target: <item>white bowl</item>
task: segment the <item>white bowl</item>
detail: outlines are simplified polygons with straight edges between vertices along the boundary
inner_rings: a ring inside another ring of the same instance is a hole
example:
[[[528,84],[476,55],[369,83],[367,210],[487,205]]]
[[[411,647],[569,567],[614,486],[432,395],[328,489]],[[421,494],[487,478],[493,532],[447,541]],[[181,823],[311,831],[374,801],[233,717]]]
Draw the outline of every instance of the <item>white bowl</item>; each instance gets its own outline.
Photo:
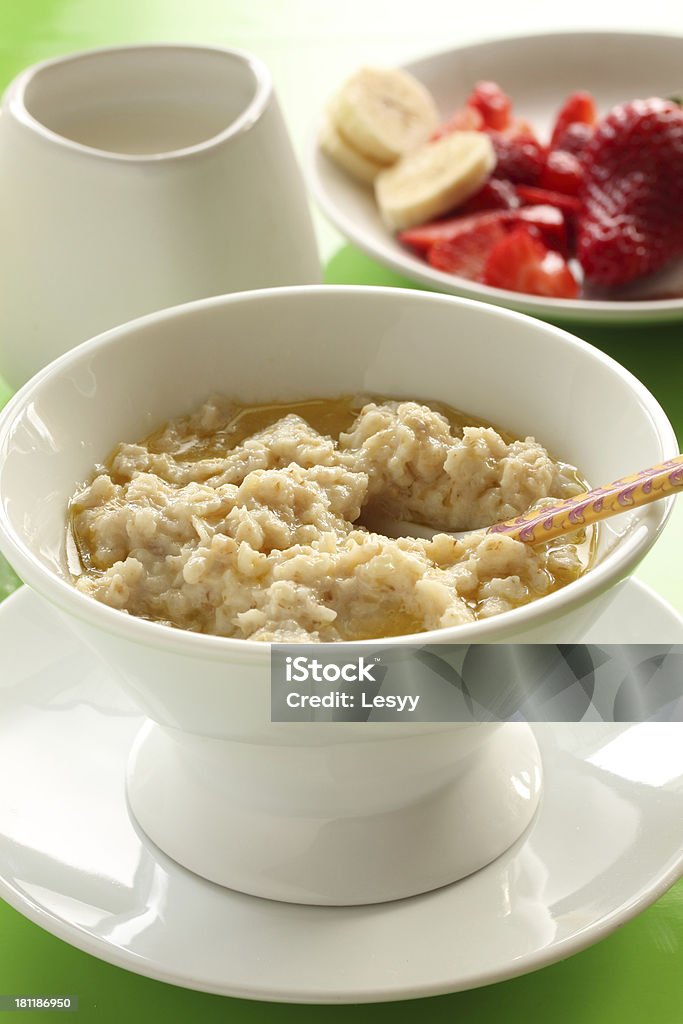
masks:
[[[431,90],[443,118],[464,102],[477,79],[495,79],[511,95],[517,115],[529,120],[545,139],[549,134],[553,119],[566,96],[579,88],[592,91],[603,114],[614,105],[633,98],[677,93],[683,49],[683,38],[679,36],[598,31],[552,33],[499,39],[453,48],[411,62],[405,67]],[[372,191],[343,172],[317,149],[318,126],[311,141],[307,170],[309,183],[321,208],[338,230],[374,259],[413,280],[438,291],[475,298],[544,317],[567,321],[648,322],[683,319],[683,298],[599,299],[553,299],[495,288],[434,269],[395,239],[380,219]],[[660,276],[660,294],[681,292],[682,272],[680,266]]]
[[[256,642],[193,634],[126,615],[80,594],[68,580],[65,546],[67,501],[99,460],[120,440],[134,440],[218,390],[250,402],[362,391],[446,401],[521,435],[533,433],[558,457],[574,463],[596,484],[675,455],[675,435],[659,404],[635,378],[611,359],[567,333],[508,311],[453,298],[401,290],[310,286],[224,296],[162,311],[108,332],[57,359],[23,388],[0,415],[0,548],[24,581],[63,612],[74,630],[107,660],[153,722],[139,740],[131,762],[129,797],[139,822],[167,853],[205,876],[243,891],[304,902],[353,903],[396,898],[452,881],[495,857],[519,835],[535,809],[540,777],[537,750],[527,726],[296,724],[270,723],[269,646]],[[538,602],[485,621],[417,636],[417,642],[572,641],[614,595],[614,585],[628,574],[654,542],[671,508],[671,500],[618,516],[602,530],[597,563],[584,577]],[[530,785],[514,787],[522,772]]]

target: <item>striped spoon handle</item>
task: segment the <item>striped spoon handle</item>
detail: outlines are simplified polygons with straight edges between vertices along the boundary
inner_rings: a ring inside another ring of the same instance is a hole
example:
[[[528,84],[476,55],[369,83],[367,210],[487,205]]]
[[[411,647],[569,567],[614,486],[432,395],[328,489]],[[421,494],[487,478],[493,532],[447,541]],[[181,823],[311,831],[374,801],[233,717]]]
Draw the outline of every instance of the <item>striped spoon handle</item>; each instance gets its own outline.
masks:
[[[520,516],[489,528],[488,533],[501,533],[527,544],[535,545],[572,532],[627,510],[645,505],[683,490],[683,454],[663,463],[616,481],[611,484],[585,492],[563,501],[532,510]]]

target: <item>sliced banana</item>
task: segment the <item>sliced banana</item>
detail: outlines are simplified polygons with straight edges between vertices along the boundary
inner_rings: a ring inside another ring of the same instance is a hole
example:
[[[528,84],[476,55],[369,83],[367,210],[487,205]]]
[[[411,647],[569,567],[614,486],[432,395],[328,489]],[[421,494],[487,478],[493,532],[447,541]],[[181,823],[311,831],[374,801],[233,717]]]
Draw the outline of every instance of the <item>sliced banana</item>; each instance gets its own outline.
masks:
[[[402,230],[425,222],[441,215],[463,203],[483,185],[495,166],[496,158],[490,138],[486,133],[463,131],[450,134],[437,141],[424,145],[378,175],[375,182],[375,193],[383,220],[391,230]]]
[[[434,101],[426,88],[410,74],[400,69],[367,68],[361,69],[348,79],[332,100],[330,108],[335,127],[348,144],[365,156],[379,163],[390,164],[427,140],[439,122],[438,114]]]
[[[379,163],[367,157],[349,145],[336,129],[329,118],[325,119],[319,137],[319,144],[322,151],[332,160],[355,178],[366,184],[372,184],[377,176],[387,165]]]

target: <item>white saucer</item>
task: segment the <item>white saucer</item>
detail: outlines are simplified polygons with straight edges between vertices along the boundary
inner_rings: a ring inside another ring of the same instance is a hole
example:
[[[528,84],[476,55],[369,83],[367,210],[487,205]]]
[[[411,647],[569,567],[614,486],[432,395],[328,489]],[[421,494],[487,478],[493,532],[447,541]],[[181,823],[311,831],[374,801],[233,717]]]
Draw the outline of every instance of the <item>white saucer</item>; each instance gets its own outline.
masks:
[[[588,89],[595,97],[602,115],[617,104],[638,97],[675,94],[683,50],[683,38],[667,35],[608,32],[564,32],[505,38],[462,46],[436,53],[406,65],[407,69],[431,90],[443,118],[464,102],[477,79],[496,79],[511,96],[517,114],[533,123],[545,138],[565,97],[577,89]],[[680,265],[650,282],[649,299],[643,293],[639,299],[557,299],[528,295],[495,288],[436,270],[397,241],[382,222],[371,190],[335,166],[318,149],[319,124],[312,137],[307,163],[308,183],[321,209],[339,231],[373,259],[421,285],[437,291],[479,299],[538,316],[565,321],[630,323],[678,320],[683,317]],[[658,297],[669,293],[675,293],[675,298]]]
[[[182,869],[153,846],[132,823],[125,800],[124,771],[127,755],[142,719],[120,690],[72,637],[61,619],[25,588],[0,606],[0,778],[0,895],[31,920],[80,949],[129,970],[178,985],[235,996],[296,1002],[358,1002],[416,997],[464,989],[525,973],[571,954],[601,938],[660,896],[683,871],[683,726],[659,723],[636,725],[547,725],[535,728],[546,766],[543,804],[525,837],[494,864],[458,883],[417,898],[365,907],[332,908],[296,906],[245,896],[216,886]],[[586,640],[597,642],[683,642],[683,622],[640,583],[629,582]]]

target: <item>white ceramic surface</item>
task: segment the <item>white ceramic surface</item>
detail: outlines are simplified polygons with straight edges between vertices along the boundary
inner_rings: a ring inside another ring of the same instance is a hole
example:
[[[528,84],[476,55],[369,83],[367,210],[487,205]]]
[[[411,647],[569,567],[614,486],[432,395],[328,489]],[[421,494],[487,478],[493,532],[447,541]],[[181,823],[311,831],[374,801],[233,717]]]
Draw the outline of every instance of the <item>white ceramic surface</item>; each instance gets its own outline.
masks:
[[[565,97],[580,88],[593,92],[602,114],[618,103],[638,97],[678,94],[683,53],[683,36],[607,32],[563,32],[501,39],[455,48],[420,59],[405,66],[432,91],[442,116],[446,117],[464,101],[478,79],[496,79],[512,97],[516,113],[530,121],[545,138]],[[643,298],[639,300],[562,300],[530,296],[494,288],[432,269],[426,262],[397,242],[381,222],[371,190],[350,178],[317,150],[317,124],[310,143],[307,173],[310,186],[323,211],[344,236],[369,255],[408,278],[439,291],[471,297],[537,315],[567,321],[651,322],[683,319],[683,267],[650,282],[647,288],[662,295],[677,291],[679,298]]]
[[[453,886],[396,903],[356,908],[304,907],[244,896],[201,880],[162,854],[137,829],[127,808],[122,778],[130,746],[142,718],[103,667],[64,630],[62,620],[26,588],[0,606],[0,776],[0,895],[41,927],[89,953],[135,972],[200,990],[258,999],[319,1002],[353,1002],[418,997],[473,987],[519,975],[565,957],[601,939],[661,895],[683,871],[683,725],[536,725],[545,768],[545,792],[539,811],[524,839],[490,866]],[[628,638],[636,643],[683,643],[683,621],[650,592],[631,580],[583,640],[607,645]]]
[[[319,769],[352,791],[359,778],[372,777],[406,757],[405,774],[432,779],[432,792],[421,791],[422,814],[448,776],[455,787],[461,761],[477,736],[482,784],[470,787],[456,842],[470,845],[455,856],[453,839],[443,830],[418,834],[425,855],[403,860],[385,889],[375,886],[376,899],[412,893],[444,880],[444,865],[450,857],[452,877],[497,855],[506,836],[525,827],[533,802],[509,803],[500,834],[494,829],[466,828],[483,800],[492,808],[508,794],[515,770],[508,752],[494,793],[486,782],[487,733],[475,726],[440,724],[332,725],[328,728],[270,723],[269,645],[185,632],[122,614],[77,592],[66,578],[65,512],[69,496],[118,440],[135,439],[219,389],[248,402],[368,391],[446,401],[521,435],[533,433],[560,457],[581,467],[589,480],[615,479],[636,465],[651,465],[676,453],[675,436],[662,410],[643,386],[617,363],[570,335],[508,311],[448,297],[391,289],[312,287],[227,296],[166,311],[116,329],[62,357],[29,383],[0,414],[0,548],[21,577],[62,611],[73,629],[115,669],[144,712],[166,731],[166,742],[157,744],[157,778],[179,778],[178,762],[186,764],[185,780],[194,779],[194,794],[185,789],[184,805],[199,808],[207,803],[199,763],[213,758],[214,740],[224,743],[218,763],[250,756],[229,747],[236,742],[289,748],[289,775],[296,773],[297,758],[318,756]],[[672,504],[669,500],[614,518],[601,533],[597,565],[584,577],[540,601],[486,621],[420,635],[420,641],[462,643],[505,639],[557,642],[560,630],[571,642],[616,594],[615,585],[633,569],[660,532]],[[254,857],[250,881],[243,872],[250,860],[230,861],[230,827],[222,832],[225,868],[220,880],[281,899],[305,893],[317,902],[351,902],[371,898],[360,859],[352,854],[359,830],[367,843],[383,811],[393,810],[386,795],[368,814],[361,801],[341,807],[331,785],[323,794],[294,794],[282,806],[284,836],[299,828],[303,806],[314,818],[317,800],[326,800],[338,834],[340,873],[324,888],[314,825],[285,877],[270,876]],[[141,775],[130,791],[149,830],[189,866],[217,877],[207,860],[207,830],[188,830],[173,801]],[[213,815],[246,821],[235,799],[214,786]],[[529,750],[521,751],[517,771],[529,770]],[[268,790],[246,787],[245,804]],[[272,771],[277,755],[263,756],[263,772]],[[392,818],[385,814],[386,843],[392,835]],[[243,846],[258,842],[258,822]],[[406,788],[398,806],[408,807],[412,791]],[[451,795],[461,808],[463,795]]]
[[[321,733],[315,724],[309,742],[291,746],[234,742],[183,734],[150,722],[137,737],[128,764],[128,797],[133,814],[148,836],[167,854],[205,878],[241,892],[295,903],[347,906],[385,902],[432,890],[472,873],[508,849],[528,825],[539,803],[542,775],[540,756],[532,731],[526,724],[451,727],[390,740],[374,734],[375,725],[366,726],[366,741],[360,744],[341,729]]]
[[[0,220],[3,242],[0,253],[0,371],[14,388],[60,353],[106,329],[147,312],[205,296],[246,289],[318,282],[320,267],[306,196],[266,66],[245,53],[220,48],[183,45],[147,45],[98,50],[57,58],[24,70],[5,91],[0,120]]]

